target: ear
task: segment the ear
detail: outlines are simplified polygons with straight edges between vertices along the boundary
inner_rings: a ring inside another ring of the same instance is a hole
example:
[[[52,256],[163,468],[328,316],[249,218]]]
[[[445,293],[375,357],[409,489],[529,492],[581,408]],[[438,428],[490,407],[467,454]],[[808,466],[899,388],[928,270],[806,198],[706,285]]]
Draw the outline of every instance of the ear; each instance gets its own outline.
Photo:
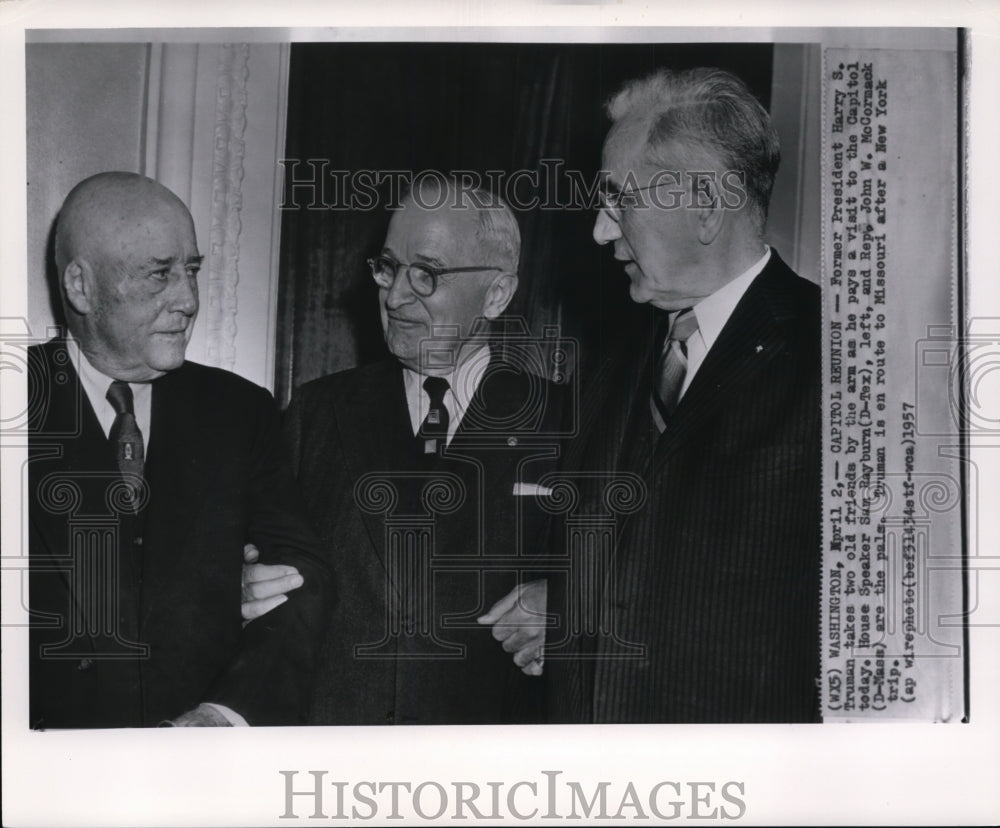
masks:
[[[74,259],[65,268],[61,277],[64,294],[67,303],[77,314],[86,315],[92,310],[94,301],[94,283],[92,269],[85,261]]]
[[[483,309],[483,316],[489,319],[495,319],[506,309],[513,297],[518,286],[518,276],[513,273],[502,273],[493,280],[486,293]]]
[[[719,190],[717,181],[714,175],[699,176],[695,184],[693,195],[695,201],[697,224],[697,236],[700,243],[707,246],[713,243],[720,233],[725,222],[726,215],[726,209]]]

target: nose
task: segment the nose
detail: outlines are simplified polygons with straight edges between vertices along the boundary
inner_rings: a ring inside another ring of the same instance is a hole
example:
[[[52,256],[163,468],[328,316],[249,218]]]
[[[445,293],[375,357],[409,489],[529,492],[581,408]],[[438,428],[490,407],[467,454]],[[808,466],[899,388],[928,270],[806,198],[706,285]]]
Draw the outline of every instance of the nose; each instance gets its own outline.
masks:
[[[618,222],[609,215],[607,209],[600,209],[597,214],[593,230],[593,238],[598,245],[603,245],[616,240],[621,237],[621,230]]]
[[[384,301],[387,309],[394,310],[405,305],[413,302],[416,297],[410,285],[405,266],[399,266],[396,272],[396,275],[391,288],[389,288]]]
[[[171,310],[182,313],[186,316],[193,316],[197,313],[199,305],[197,277],[182,269],[178,277],[174,280],[175,285],[171,303]]]

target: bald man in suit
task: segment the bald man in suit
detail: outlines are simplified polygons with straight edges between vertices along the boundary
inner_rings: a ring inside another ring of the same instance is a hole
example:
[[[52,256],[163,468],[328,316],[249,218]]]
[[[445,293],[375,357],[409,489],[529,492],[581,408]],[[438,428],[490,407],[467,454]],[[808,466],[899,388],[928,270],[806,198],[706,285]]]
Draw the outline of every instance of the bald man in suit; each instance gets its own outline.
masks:
[[[174,194],[155,181],[132,173],[101,173],[80,183],[68,196],[56,222],[55,255],[69,335],[30,349],[30,608],[31,612],[30,721],[34,728],[135,727],[170,723],[182,725],[293,724],[302,721],[328,578],[314,534],[297,512],[297,498],[280,449],[277,407],[266,391],[230,373],[184,360],[198,306],[198,274],[201,262],[190,212]],[[244,544],[256,544],[264,561],[296,565],[306,582],[266,616],[243,626],[240,603]]]

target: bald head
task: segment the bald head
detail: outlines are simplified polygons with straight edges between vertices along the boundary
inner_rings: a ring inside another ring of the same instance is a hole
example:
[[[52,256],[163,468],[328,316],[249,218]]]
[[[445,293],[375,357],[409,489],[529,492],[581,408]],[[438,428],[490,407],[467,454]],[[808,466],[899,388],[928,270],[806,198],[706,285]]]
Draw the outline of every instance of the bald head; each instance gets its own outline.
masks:
[[[133,173],[108,171],[84,180],[68,194],[56,223],[55,256],[68,326],[91,363],[108,376],[128,381],[151,380],[181,365],[198,305],[196,277],[201,263],[190,213],[178,197],[158,182]]]
[[[86,179],[75,186],[64,201],[57,220],[55,240],[55,261],[60,274],[74,257],[97,257],[114,253],[124,232],[143,218],[153,214],[172,214],[191,223],[190,215],[185,205],[174,193],[153,179],[129,172],[104,172]]]

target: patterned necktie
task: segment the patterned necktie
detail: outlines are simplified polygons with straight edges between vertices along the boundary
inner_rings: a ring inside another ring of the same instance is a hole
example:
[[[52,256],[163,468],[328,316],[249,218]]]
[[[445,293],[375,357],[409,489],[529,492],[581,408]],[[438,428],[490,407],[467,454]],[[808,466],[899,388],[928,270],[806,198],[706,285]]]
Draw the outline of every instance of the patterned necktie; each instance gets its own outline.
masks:
[[[687,370],[687,341],[698,329],[697,317],[692,309],[686,309],[678,314],[670,329],[657,365],[657,378],[651,402],[655,422],[660,433],[664,430],[676,408]]]
[[[430,408],[418,432],[418,437],[422,442],[422,449],[424,454],[437,454],[439,439],[442,445],[446,444],[449,424],[449,414],[444,402],[445,395],[449,388],[449,382],[442,377],[429,376],[424,380],[423,387],[430,399]]]
[[[141,478],[143,474],[144,460],[143,436],[137,424],[134,412],[132,391],[127,382],[113,381],[107,391],[106,398],[117,413],[109,434],[109,441],[115,450],[118,467],[124,476],[130,474]]]

